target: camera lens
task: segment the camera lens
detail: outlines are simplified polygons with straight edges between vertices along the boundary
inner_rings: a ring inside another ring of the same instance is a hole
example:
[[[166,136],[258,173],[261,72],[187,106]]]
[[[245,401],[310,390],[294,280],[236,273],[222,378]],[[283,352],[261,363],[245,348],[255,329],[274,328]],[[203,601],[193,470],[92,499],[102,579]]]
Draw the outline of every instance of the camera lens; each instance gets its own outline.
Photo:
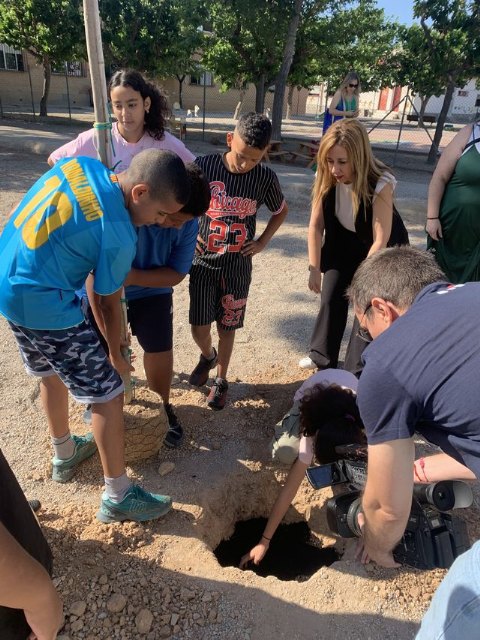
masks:
[[[361,511],[361,498],[356,498],[351,504],[348,510],[346,517],[346,522],[348,527],[353,534],[357,537],[361,537],[362,533],[358,524],[358,515]]]
[[[424,485],[418,484],[414,485],[414,497],[421,503],[429,504],[441,511],[447,511],[452,509],[455,504],[455,496],[452,483],[447,481],[443,481]]]

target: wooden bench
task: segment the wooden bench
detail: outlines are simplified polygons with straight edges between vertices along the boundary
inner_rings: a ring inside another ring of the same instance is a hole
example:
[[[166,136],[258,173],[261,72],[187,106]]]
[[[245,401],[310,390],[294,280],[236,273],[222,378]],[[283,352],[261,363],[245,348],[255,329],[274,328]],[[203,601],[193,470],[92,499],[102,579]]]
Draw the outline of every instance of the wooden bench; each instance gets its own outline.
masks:
[[[290,157],[291,152],[287,151],[283,151],[279,150],[280,151],[270,151],[268,152],[268,156],[266,156],[266,160],[269,161],[276,158],[282,162],[288,158],[289,155]]]
[[[424,115],[423,118],[423,122],[426,123],[432,123],[432,124],[436,122],[436,116],[432,115]],[[417,114],[408,114],[407,117],[407,121],[412,122],[418,122],[419,118]]]
[[[180,140],[184,140],[186,138],[187,126],[185,121],[181,118],[172,116],[169,121],[169,127],[173,134],[178,136]]]

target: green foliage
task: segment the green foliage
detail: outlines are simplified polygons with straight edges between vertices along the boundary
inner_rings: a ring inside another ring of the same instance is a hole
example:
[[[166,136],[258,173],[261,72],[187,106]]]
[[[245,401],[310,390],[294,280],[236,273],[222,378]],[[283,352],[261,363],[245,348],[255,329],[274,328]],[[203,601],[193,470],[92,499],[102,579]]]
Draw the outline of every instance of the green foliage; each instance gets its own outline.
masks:
[[[430,68],[432,73],[445,87],[449,81],[454,80],[458,86],[462,86],[480,72],[480,10],[478,0],[416,0],[414,4],[414,12],[416,17],[420,18],[424,39],[424,47],[427,52],[426,61]]]
[[[402,27],[401,36],[401,46],[397,54],[398,68],[398,84],[409,86],[415,95],[428,97],[441,95],[445,87],[444,67],[437,69],[433,68],[430,53],[430,49],[423,29],[419,24],[414,24],[410,27]]]
[[[203,60],[206,67],[213,71],[220,80],[224,89],[237,88],[246,82],[258,82],[262,77],[265,87],[273,82],[279,70],[282,60],[283,48],[294,4],[292,0],[213,0],[208,4],[209,16],[213,34],[205,48]]]
[[[397,46],[399,35],[399,24],[386,19],[383,9],[379,9],[374,0],[360,0],[352,6],[335,11],[332,15],[321,17],[318,21],[316,38],[318,43],[317,60],[319,80],[328,82],[332,88],[336,88],[349,70],[354,70],[360,75],[362,90],[375,90],[393,83],[396,71],[393,53]]]
[[[99,5],[102,22],[103,37],[106,62],[118,67],[132,67],[149,74],[163,76],[179,76],[194,71],[196,64],[193,56],[201,48],[204,38],[200,28],[206,18],[204,3],[198,0],[100,0]]]
[[[463,86],[472,78],[480,74],[480,5],[478,0],[414,0],[414,15],[419,18],[424,35],[427,54],[427,62],[433,75],[445,86],[445,98],[438,119],[433,141],[428,158],[428,162],[434,163],[443,133],[443,128],[452,98],[455,86]]]
[[[41,64],[48,63],[58,64],[66,60],[85,55],[83,45],[84,40],[83,21],[81,16],[79,0],[24,0],[20,2],[13,0],[0,0],[0,41],[19,49],[28,50]]]
[[[99,0],[99,7],[102,23],[102,36],[106,63],[119,67],[133,67],[142,72],[158,73],[163,71],[163,63],[164,51],[171,43],[175,24],[171,8],[172,4],[171,0]]]

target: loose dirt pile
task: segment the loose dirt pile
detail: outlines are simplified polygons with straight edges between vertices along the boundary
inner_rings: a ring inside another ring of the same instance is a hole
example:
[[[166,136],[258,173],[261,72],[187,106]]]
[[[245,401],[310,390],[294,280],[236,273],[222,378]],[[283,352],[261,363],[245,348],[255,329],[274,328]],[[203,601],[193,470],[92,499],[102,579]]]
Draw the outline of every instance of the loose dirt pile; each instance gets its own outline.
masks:
[[[206,388],[198,390],[187,385],[188,376],[199,356],[189,334],[187,282],[183,282],[175,292],[175,379],[171,398],[186,434],[184,446],[174,451],[163,448],[153,458],[130,463],[129,474],[152,491],[173,495],[174,510],[157,523],[101,525],[94,520],[100,497],[102,472],[97,455],[85,463],[72,483],[60,487],[49,479],[51,448],[39,402],[37,382],[26,376],[5,322],[0,320],[1,446],[29,498],[38,497],[44,505],[39,518],[55,554],[55,581],[65,602],[66,624],[61,639],[149,638],[253,640],[335,638],[410,639],[444,571],[422,572],[407,568],[389,571],[356,563],[349,545],[342,560],[320,570],[305,582],[282,582],[272,577],[262,578],[249,571],[220,567],[212,552],[220,541],[232,534],[236,520],[267,516],[286,473],[271,466],[267,448],[275,424],[290,405],[294,392],[308,374],[299,370],[296,362],[305,353],[318,302],[306,289],[307,274],[306,241],[311,173],[300,168],[276,165],[291,208],[289,219],[272,241],[269,249],[256,257],[245,328],[238,334],[230,374],[229,405],[217,414],[205,407]],[[326,525],[324,503],[331,495],[329,490],[314,492],[305,481],[287,515],[287,522],[306,518],[319,545],[345,544],[331,536]],[[3,220],[19,194],[46,167],[31,157],[3,158],[4,190]],[[427,174],[404,173],[406,187],[398,203],[414,235],[420,242],[424,203],[418,194],[426,192]],[[144,426],[163,414],[145,387],[140,354],[137,348],[138,401],[126,411]],[[72,403],[72,431],[86,432],[81,408]],[[466,514],[474,538],[480,534],[477,513],[471,509]],[[210,150],[192,145],[194,151]]]

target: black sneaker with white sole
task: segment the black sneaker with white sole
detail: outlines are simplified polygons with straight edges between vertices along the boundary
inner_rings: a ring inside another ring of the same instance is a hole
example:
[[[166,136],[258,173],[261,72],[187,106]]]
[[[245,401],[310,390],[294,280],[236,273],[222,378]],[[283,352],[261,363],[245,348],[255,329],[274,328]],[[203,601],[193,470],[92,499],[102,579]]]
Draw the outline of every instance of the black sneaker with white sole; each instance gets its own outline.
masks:
[[[172,448],[176,448],[180,446],[183,440],[184,435],[183,433],[183,429],[174,411],[172,404],[166,403],[164,406],[168,421],[169,425],[169,428],[164,440],[164,444],[168,447]]]
[[[217,351],[213,348],[214,355],[209,359],[200,354],[200,358],[199,361],[194,369],[191,373],[189,379],[189,383],[194,386],[200,387],[206,384],[209,377],[209,371],[217,365],[218,357]]]

